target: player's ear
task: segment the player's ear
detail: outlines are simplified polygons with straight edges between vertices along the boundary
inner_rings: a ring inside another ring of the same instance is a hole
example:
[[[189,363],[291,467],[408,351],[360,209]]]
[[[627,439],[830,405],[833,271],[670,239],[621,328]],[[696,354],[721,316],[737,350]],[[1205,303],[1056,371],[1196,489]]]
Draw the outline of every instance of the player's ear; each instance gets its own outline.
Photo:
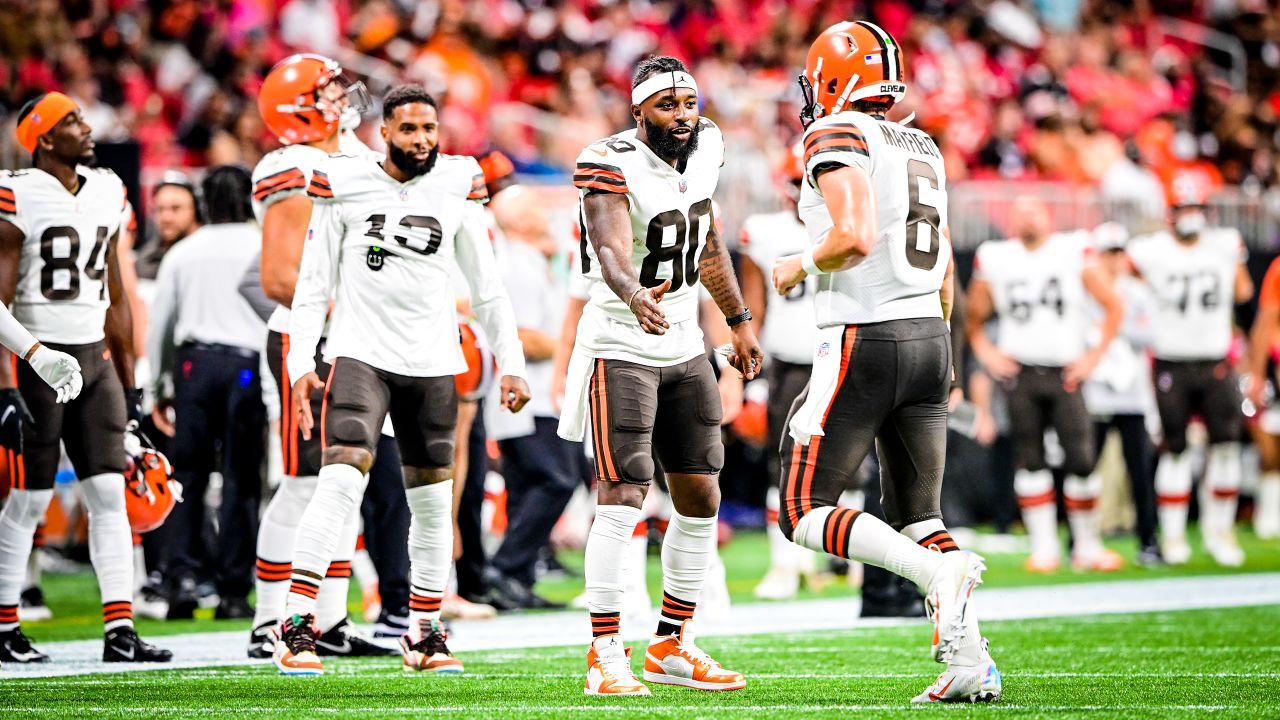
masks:
[[[640,106],[636,104],[631,105],[631,110],[633,118],[636,122],[640,122],[642,119],[642,112]]]
[[[380,128],[381,137],[384,143],[389,146],[390,144],[389,135],[390,135],[388,126],[384,122]]]

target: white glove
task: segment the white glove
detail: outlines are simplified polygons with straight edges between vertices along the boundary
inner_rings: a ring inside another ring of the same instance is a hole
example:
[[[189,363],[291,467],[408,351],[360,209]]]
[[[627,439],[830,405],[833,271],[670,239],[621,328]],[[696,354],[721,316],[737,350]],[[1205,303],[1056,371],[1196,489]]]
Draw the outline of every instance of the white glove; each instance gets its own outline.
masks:
[[[77,397],[83,388],[83,380],[80,367],[76,359],[68,354],[40,345],[31,356],[28,362],[39,376],[52,388],[57,392],[57,403],[65,403]]]

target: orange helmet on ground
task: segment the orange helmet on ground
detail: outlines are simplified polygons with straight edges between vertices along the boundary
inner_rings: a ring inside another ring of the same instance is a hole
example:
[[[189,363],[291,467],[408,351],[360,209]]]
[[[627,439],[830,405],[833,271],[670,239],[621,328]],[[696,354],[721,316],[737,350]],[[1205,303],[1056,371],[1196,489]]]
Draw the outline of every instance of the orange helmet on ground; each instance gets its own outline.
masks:
[[[455,385],[459,399],[466,401],[478,400],[486,395],[496,373],[496,360],[488,346],[483,342],[470,321],[461,321],[459,325],[459,338],[468,369],[455,376]]]
[[[161,526],[177,502],[182,502],[182,486],[173,477],[173,471],[166,457],[150,445],[150,441],[134,429],[125,434],[125,447],[128,458],[128,466],[125,472],[125,490],[126,510],[132,532],[138,534],[149,532]]]
[[[902,100],[906,92],[902,52],[894,38],[881,28],[868,21],[838,23],[825,30],[812,44],[807,57],[805,72],[798,78],[806,101],[801,113],[802,123],[806,126],[818,118],[846,110],[854,101],[882,97],[894,102]]]
[[[351,83],[343,78],[341,66],[334,60],[315,54],[297,54],[283,60],[272,68],[264,80],[259,92],[258,105],[265,124],[285,145],[312,142],[328,138],[338,131],[343,108],[333,106],[320,97],[321,90],[332,82],[338,81],[346,91],[348,105],[361,112],[369,106],[369,98],[362,82]]]

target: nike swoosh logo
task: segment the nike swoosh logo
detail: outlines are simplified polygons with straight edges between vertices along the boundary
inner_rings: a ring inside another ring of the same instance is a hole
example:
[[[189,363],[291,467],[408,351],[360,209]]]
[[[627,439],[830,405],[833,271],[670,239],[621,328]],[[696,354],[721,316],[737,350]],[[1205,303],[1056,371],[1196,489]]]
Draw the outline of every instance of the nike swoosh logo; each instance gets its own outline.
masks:
[[[950,687],[955,682],[955,677],[952,677],[944,687],[936,694],[930,691],[929,696],[932,701],[940,701]]]
[[[348,654],[353,650],[349,639],[344,639],[343,643],[339,645],[324,642],[317,639],[316,643],[318,647],[322,647],[336,654]]]
[[[6,649],[16,662],[25,662],[33,660],[39,656],[34,650],[29,652],[19,652],[15,651],[10,647],[6,646]]]
[[[135,648],[130,647],[127,652],[122,648],[115,648],[116,652],[127,659],[132,660],[135,656]]]
[[[587,148],[589,149],[594,153],[600,156],[606,156],[608,151],[604,151],[593,148]]]
[[[7,420],[10,415],[16,413],[16,408],[12,405],[7,407],[2,415],[0,415],[0,425],[3,425]]]

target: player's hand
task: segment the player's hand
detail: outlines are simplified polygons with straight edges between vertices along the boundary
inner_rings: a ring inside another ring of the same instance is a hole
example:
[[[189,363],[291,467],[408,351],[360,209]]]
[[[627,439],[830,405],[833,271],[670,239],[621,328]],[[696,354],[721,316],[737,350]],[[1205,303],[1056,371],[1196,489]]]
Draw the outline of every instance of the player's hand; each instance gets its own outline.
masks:
[[[722,416],[721,425],[727,426],[733,423],[741,413],[744,399],[744,382],[740,375],[726,371],[721,373],[718,384],[722,408]]]
[[[518,412],[531,400],[531,392],[525,379],[517,376],[505,375],[501,381],[501,406],[512,412]]]
[[[176,433],[176,427],[171,417],[172,409],[172,403],[168,400],[158,400],[150,413],[153,423],[158,431],[168,437],[174,437]]]
[[[763,353],[749,322],[743,322],[731,328],[733,352],[727,358],[730,365],[740,372],[747,381],[753,379],[761,372],[763,363]]]
[[[68,402],[79,395],[83,386],[83,379],[79,363],[73,356],[47,347],[37,343],[28,361],[32,368],[43,381],[56,391],[58,404]]]
[[[1253,405],[1255,409],[1260,410],[1263,408],[1264,398],[1266,383],[1265,378],[1260,375],[1255,374],[1248,377],[1248,383],[1246,393],[1246,397]]]
[[[805,280],[807,274],[802,265],[800,254],[781,257],[776,260],[772,269],[772,279],[775,290],[781,295],[786,295],[796,286]]]
[[[141,425],[143,418],[142,400],[143,392],[141,388],[129,388],[124,391],[126,403],[127,419]]]
[[[296,410],[299,429],[304,440],[311,440],[314,419],[311,408],[311,397],[315,392],[324,390],[324,383],[314,371],[306,374],[295,382],[292,389],[292,402]]]
[[[670,325],[666,320],[664,311],[660,308],[659,304],[666,292],[670,290],[672,284],[669,278],[659,285],[651,288],[643,288],[633,293],[628,302],[629,309],[633,312],[646,334],[663,335]]]
[[[1004,381],[1012,379],[1017,375],[1021,368],[1017,361],[993,348],[985,351],[979,351],[976,343],[973,348],[981,364],[992,378],[998,381]]]
[[[35,424],[33,419],[17,388],[5,388],[0,390],[0,445],[14,453],[23,453],[23,422]]]
[[[1068,392],[1075,392],[1091,375],[1103,356],[1098,349],[1091,351],[1065,367],[1063,373],[1063,387]]]
[[[998,427],[992,414],[980,408],[979,407],[976,418],[974,439],[982,446],[987,447],[991,445],[997,438],[999,433]]]

